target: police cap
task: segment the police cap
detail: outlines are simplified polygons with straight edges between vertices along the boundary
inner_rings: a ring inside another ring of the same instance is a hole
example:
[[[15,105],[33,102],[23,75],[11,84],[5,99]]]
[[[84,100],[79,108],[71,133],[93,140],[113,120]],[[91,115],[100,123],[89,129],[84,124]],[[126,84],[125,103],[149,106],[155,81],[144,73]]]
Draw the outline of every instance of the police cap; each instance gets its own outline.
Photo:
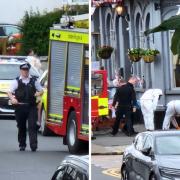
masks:
[[[29,70],[31,67],[32,66],[28,63],[23,63],[25,64],[20,65],[20,69],[25,69]]]

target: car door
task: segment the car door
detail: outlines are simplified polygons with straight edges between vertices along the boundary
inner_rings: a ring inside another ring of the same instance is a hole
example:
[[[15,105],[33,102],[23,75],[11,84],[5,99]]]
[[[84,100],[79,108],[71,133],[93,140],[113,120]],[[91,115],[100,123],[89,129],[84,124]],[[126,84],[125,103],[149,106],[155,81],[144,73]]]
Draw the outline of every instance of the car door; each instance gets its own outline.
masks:
[[[150,154],[146,155],[141,151],[141,156],[139,158],[139,162],[141,165],[140,173],[141,177],[145,180],[149,180],[149,178],[153,161],[153,160],[150,156]],[[155,151],[154,150],[153,143],[153,139],[151,135],[148,135],[145,140],[143,147],[143,149],[147,149],[151,148],[151,152]]]
[[[134,179],[138,179],[141,180],[142,177],[141,176],[142,165],[141,162],[142,154],[141,150],[143,149],[144,143],[147,137],[148,136],[144,133],[141,133],[137,138],[135,143],[134,144],[134,150],[131,155],[132,157],[131,156],[132,162],[132,167],[134,174]]]

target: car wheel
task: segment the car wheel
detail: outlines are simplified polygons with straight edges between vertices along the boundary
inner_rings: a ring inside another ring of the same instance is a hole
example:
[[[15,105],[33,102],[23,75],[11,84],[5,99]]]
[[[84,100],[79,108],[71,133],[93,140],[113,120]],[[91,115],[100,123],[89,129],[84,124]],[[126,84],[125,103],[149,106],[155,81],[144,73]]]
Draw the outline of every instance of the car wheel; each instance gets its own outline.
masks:
[[[72,111],[69,116],[68,120],[67,131],[67,142],[68,148],[71,154],[72,153],[77,153],[79,150],[80,144],[80,140],[78,138],[78,129],[77,124],[76,115],[75,111]]]
[[[156,176],[153,174],[150,176],[150,180],[157,180]]]
[[[121,180],[128,180],[129,178],[128,172],[126,166],[123,166],[122,170],[121,171],[121,177],[122,175]]]
[[[41,125],[40,130],[42,135],[45,136],[52,135],[52,133],[46,126],[46,113],[44,109],[45,108],[42,108],[41,113]]]

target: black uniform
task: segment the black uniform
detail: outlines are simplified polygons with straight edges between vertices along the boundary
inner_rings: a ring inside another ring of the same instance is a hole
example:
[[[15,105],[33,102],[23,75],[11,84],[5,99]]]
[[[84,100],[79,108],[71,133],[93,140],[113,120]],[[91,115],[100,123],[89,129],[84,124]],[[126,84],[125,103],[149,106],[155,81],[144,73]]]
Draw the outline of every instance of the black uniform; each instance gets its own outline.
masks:
[[[18,82],[18,86],[16,90],[15,91],[15,96],[18,101],[21,104],[16,105],[15,112],[16,119],[17,123],[18,131],[18,137],[19,145],[20,149],[21,147],[25,148],[26,146],[26,130],[27,132],[26,126],[26,122],[28,119],[28,128],[30,144],[31,149],[34,151],[37,149],[37,123],[36,125],[37,119],[37,112],[36,99],[34,95],[35,95],[36,91],[35,83],[36,79],[35,77],[31,77],[29,83],[25,84],[23,83],[21,79],[17,78],[16,79]]]
[[[118,88],[114,96],[113,103],[112,105],[115,106],[118,101],[118,105],[116,111],[116,118],[115,122],[113,126],[113,129],[112,134],[115,135],[118,131],[120,122],[122,118],[126,118],[126,130],[128,134],[129,135],[133,134],[134,129],[133,128],[131,116],[132,114],[132,109],[133,107],[136,103],[136,96],[133,85],[130,83],[128,83]]]

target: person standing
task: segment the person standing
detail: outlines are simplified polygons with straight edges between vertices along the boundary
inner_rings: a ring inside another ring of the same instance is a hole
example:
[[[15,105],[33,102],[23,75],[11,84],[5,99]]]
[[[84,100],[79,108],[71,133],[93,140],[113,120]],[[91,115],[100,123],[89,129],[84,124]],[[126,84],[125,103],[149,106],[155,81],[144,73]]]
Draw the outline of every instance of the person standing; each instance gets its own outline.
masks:
[[[132,122],[131,115],[132,117],[132,112],[135,111],[136,99],[136,93],[135,93],[133,85],[135,85],[137,82],[137,78],[135,77],[131,77],[127,83],[119,87],[116,92],[114,96],[112,107],[116,109],[116,118],[115,122],[113,126],[113,129],[111,133],[112,135],[116,135],[118,131],[121,119],[125,118],[126,120],[125,130],[126,135],[130,136],[134,134],[133,124]]]
[[[15,79],[12,83],[10,89],[8,93],[9,99],[10,97],[11,102],[15,107],[15,115],[17,123],[18,131],[18,139],[20,151],[24,151],[26,147],[26,129],[27,131],[26,125],[26,121],[28,121],[28,128],[30,144],[30,147],[32,151],[36,151],[37,149],[37,110],[36,97],[40,96],[43,94],[43,90],[39,82],[38,82],[36,77],[30,75],[29,72],[31,65],[28,63],[23,63],[25,64],[20,65],[20,76]]]
[[[150,130],[151,131],[155,129],[154,124],[154,112],[156,109],[158,102],[159,99],[162,94],[162,90],[160,89],[150,89],[146,91],[145,91],[141,98],[140,99],[140,103],[143,116],[146,130]]]

